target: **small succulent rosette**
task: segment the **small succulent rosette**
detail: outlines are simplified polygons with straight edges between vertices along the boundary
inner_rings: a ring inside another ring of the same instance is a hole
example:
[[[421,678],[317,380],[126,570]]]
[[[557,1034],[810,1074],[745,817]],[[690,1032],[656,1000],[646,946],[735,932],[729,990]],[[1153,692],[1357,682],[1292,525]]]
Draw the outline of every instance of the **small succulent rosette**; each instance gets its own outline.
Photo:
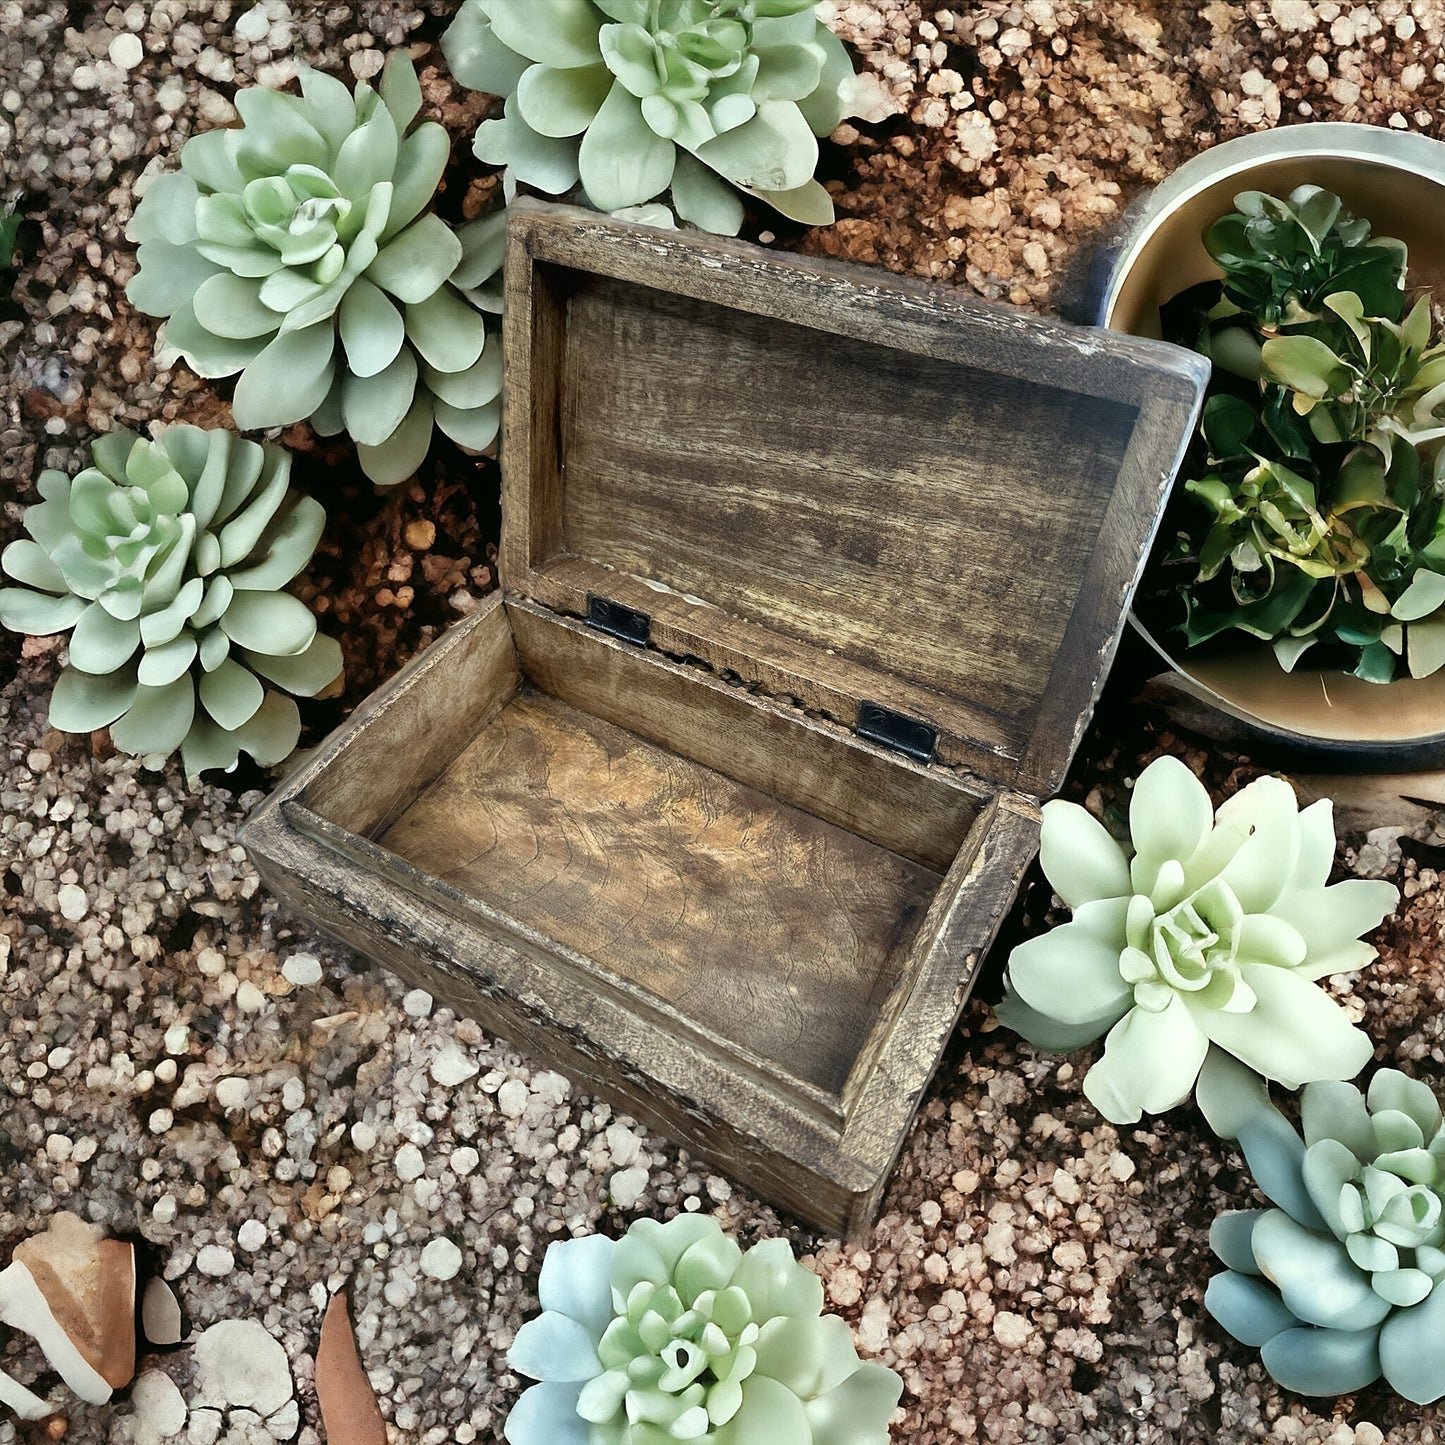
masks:
[[[1346,1082],[1313,1082],[1302,1091],[1301,1136],[1273,1105],[1261,1080],[1230,1058],[1215,1054],[1201,1073],[1196,1098],[1210,1125],[1220,1136],[1237,1140],[1258,1186],[1274,1207],[1224,1213],[1213,1224],[1209,1240],[1227,1269],[1210,1280],[1204,1301],[1211,1315],[1241,1343],[1259,1348],[1268,1373],[1283,1387],[1309,1396],[1335,1396],[1363,1388],[1381,1377],[1399,1394],[1422,1406],[1445,1396],[1445,1139],[1440,1105],[1429,1086],[1388,1067],[1375,1073],[1365,1094]]]
[[[310,560],[326,520],[320,503],[289,489],[290,456],[280,448],[246,441],[227,431],[175,425],[157,442],[117,429],[92,444],[94,465],[71,478],[56,470],[40,474],[41,502],[28,508],[22,522],[30,537],[9,544],[0,565],[21,586],[0,588],[0,625],[35,636],[69,631],[69,663],[57,681],[50,703],[50,723],[60,731],[82,733],[109,726],[116,749],[133,754],[181,752],[189,778],[208,768],[232,768],[243,750],[264,766],[282,761],[295,747],[300,731],[299,711],[289,694],[312,697],[340,677],[343,662],[338,642],[318,633],[315,616],[300,600],[282,590]]]
[[[793,219],[816,225],[833,221],[832,200],[815,178],[819,138],[834,131],[850,105],[855,73],[842,42],[816,18],[814,0],[499,0],[464,0],[441,45],[452,71],[465,86],[507,98],[504,117],[482,123],[474,151],[486,163],[505,165],[509,194],[519,181],[555,196],[579,185],[592,206],[611,213],[640,211],[639,219],[672,225],[672,215],[657,200],[669,191],[677,217],[713,232],[736,235],[744,216],[739,190],[754,195]]]
[[[1047,878],[1073,915],[1070,922],[1022,944],[1010,956],[998,1019],[1040,1047],[1068,1053],[1107,1035],[1104,1051],[1084,1075],[1083,1092],[1108,1120],[1121,1125],[1170,1109],[1187,1098],[1211,1045],[1235,1056],[1260,1074],[1294,1089],[1309,1081],[1352,1078],[1372,1056],[1372,1044],[1316,980],[1364,966],[1376,950],[1359,939],[1395,907],[1399,892],[1385,881],[1350,880],[1327,887],[1335,846],[1331,802],[1325,798],[1301,811],[1291,787],[1279,777],[1258,778],[1214,811],[1207,790],[1180,760],[1165,756],[1150,764],[1137,779],[1129,807],[1130,843],[1126,849],[1083,807],[1055,799],[1043,808],[1041,860]]]
[[[821,1314],[824,1293],[817,1277],[795,1260],[786,1241],[768,1240],[743,1252],[709,1216],[681,1215],[666,1224],[639,1219],[619,1241],[595,1235],[550,1245],[538,1282],[543,1314],[522,1326],[507,1358],[513,1368],[542,1382],[523,1392],[503,1431],[510,1445],[669,1445],[678,1441],[709,1441],[719,1445],[887,1445],[889,1419],[901,1394],[902,1380],[886,1366],[859,1362],[846,1321]]]
[[[168,318],[158,350],[166,363],[180,356],[203,378],[239,375],[232,404],[236,425],[245,431],[309,420],[322,436],[345,432],[356,442],[363,471],[378,485],[394,485],[412,475],[426,456],[434,424],[461,445],[479,450],[495,439],[500,415],[501,347],[487,343],[483,312],[501,309],[496,280],[502,257],[502,213],[456,230],[428,209],[449,158],[449,137],[435,121],[413,125],[423,99],[410,59],[398,52],[389,58],[377,92],[362,82],[353,93],[333,77],[303,68],[299,97],[256,87],[236,94],[242,126],[194,135],[181,150],[181,171],[154,180],[125,233],[139,244],[139,270],[126,289],[131,303],[150,315]]]

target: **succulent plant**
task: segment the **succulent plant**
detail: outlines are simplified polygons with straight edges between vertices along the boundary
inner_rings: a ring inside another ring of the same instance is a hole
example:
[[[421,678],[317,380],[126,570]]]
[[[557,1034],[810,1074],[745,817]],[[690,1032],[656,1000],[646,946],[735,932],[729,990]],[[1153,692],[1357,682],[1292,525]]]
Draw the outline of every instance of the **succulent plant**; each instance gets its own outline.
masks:
[[[768,1240],[743,1252],[709,1216],[681,1215],[666,1224],[638,1219],[620,1241],[594,1236],[553,1243],[544,1258],[539,1285],[543,1314],[523,1325],[507,1357],[513,1368],[542,1382],[523,1392],[503,1431],[510,1445],[660,1445],[693,1439],[724,1445],[887,1445],[888,1421],[901,1392],[901,1379],[883,1365],[859,1362],[846,1322],[822,1316],[822,1283],[795,1260],[785,1240]]]
[[[710,231],[735,235],[742,221],[740,189],[811,225],[833,220],[832,202],[814,176],[818,158],[817,137],[831,133],[846,112],[854,71],[841,41],[814,16],[815,0],[530,0],[464,0],[441,45],[453,72],[465,86],[507,98],[503,117],[482,123],[474,143],[477,157],[505,167],[508,190],[520,182],[555,195],[579,185],[590,204],[616,213],[645,205],[670,190],[677,216]]]
[[[1201,1075],[1196,1096],[1209,1124],[1220,1136],[1238,1141],[1257,1184],[1274,1208],[1225,1212],[1211,1228],[1211,1245],[1228,1268],[1210,1281],[1204,1302],[1215,1319],[1244,1344],[1261,1348],[1264,1366],[1280,1385],[1305,1395],[1333,1396],[1361,1389],[1382,1376],[1395,1391],[1419,1405],[1445,1397],[1445,1200],[1445,1134],[1440,1106],[1429,1086],[1388,1067],[1373,1075],[1366,1094],[1347,1082],[1308,1084],[1301,1097],[1301,1136],[1272,1104],[1263,1082],[1230,1058],[1212,1055]]]
[[[1283,199],[1247,191],[1205,237],[1224,279],[1192,288],[1162,310],[1165,333],[1213,358],[1214,375],[1183,486],[1165,530],[1164,560],[1145,585],[1191,647],[1234,628],[1271,642],[1280,665],[1291,671],[1305,654],[1371,681],[1387,681],[1404,672],[1422,678],[1445,665],[1445,344],[1430,345],[1430,299],[1421,296],[1404,315],[1404,246],[1396,240],[1370,237],[1368,223],[1345,214],[1337,196],[1307,185]]]
[[[1259,1073],[1295,1089],[1309,1080],[1352,1078],[1371,1057],[1371,1044],[1314,980],[1365,965],[1376,952],[1358,936],[1377,925],[1399,897],[1388,882],[1354,880],[1326,886],[1335,851],[1331,802],[1323,799],[1300,812],[1291,786],[1277,777],[1258,778],[1214,811],[1206,789],[1181,761],[1165,756],[1148,765],[1136,782],[1129,808],[1130,845],[1123,846],[1083,807],[1056,799],[1043,806],[1041,856],[1044,873],[1073,914],[1072,921],[1017,946],[1009,958],[999,1020],[1042,1048],[1071,1052],[1108,1033],[1103,1053],[1084,1076],[1083,1091],[1106,1118],[1121,1125],[1175,1106],[1187,1097],[1211,1046],[1236,1056]]]
[[[148,314],[169,318],[158,349],[166,361],[181,357],[204,378],[239,375],[232,405],[241,430],[269,428],[309,419],[323,436],[346,431],[357,444],[364,472],[382,486],[410,477],[426,454],[434,424],[461,445],[480,450],[495,437],[499,415],[500,346],[487,345],[483,311],[500,309],[492,282],[501,260],[501,217],[489,217],[456,231],[428,209],[449,156],[448,134],[436,122],[413,123],[423,100],[415,71],[403,52],[389,58],[377,92],[360,83],[353,95],[338,79],[303,69],[300,96],[249,87],[235,96],[243,126],[195,135],[181,149],[182,172],[160,176],[150,185],[126,232],[139,245],[139,270],[126,289],[131,302]]]
[[[39,635],[70,631],[69,664],[56,683],[50,706],[50,725],[67,732],[87,732],[109,725],[116,748],[136,755],[181,749],[188,777],[210,767],[231,768],[243,750],[264,765],[279,762],[295,748],[300,726],[298,707],[284,693],[313,696],[340,676],[340,645],[318,632],[314,615],[300,600],[282,591],[311,557],[326,518],[320,504],[289,489],[290,456],[280,448],[246,441],[226,431],[176,425],[156,443],[117,429],[92,444],[94,464],[72,479],[57,470],[40,474],[41,502],[26,509],[24,526],[30,537],[12,542],[0,557],[4,572],[23,585],[0,589],[0,623],[15,631]]]

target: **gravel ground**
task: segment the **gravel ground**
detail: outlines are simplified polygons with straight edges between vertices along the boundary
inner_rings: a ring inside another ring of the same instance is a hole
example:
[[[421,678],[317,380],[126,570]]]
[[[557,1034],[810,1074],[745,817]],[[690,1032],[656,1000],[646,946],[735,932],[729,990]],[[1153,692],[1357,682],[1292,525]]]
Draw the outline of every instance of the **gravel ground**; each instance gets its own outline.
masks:
[[[115,756],[105,742],[48,732],[45,704],[63,645],[0,635],[0,1163],[0,1255],[62,1208],[147,1240],[197,1330],[231,1318],[261,1322],[289,1356],[305,1445],[320,1440],[311,1364],[328,1291],[349,1288],[359,1341],[395,1442],[493,1442],[518,1387],[502,1354],[534,1303],[537,1263],[550,1238],[688,1208],[713,1212],[744,1241],[785,1233],[824,1278],[831,1306],[854,1322],[860,1347],[905,1375],[896,1441],[1323,1442],[1434,1442],[1440,1417],[1374,1390],[1318,1407],[1284,1395],[1202,1312],[1209,1218],[1248,1199],[1238,1157],[1214,1143],[1193,1109],[1121,1134],[1081,1100],[1074,1065],[1015,1046],[973,1002],[905,1150],[873,1238],[859,1249],[802,1230],[642,1129],[273,908],[233,837],[269,779],[252,771],[192,790],[173,762]],[[800,244],[1044,310],[1056,304],[1074,258],[1137,192],[1201,146],[1274,123],[1347,118],[1435,132],[1445,86],[1445,3],[973,4],[940,9],[930,0],[832,0],[832,19],[876,78],[867,118],[844,127],[828,163],[842,219]],[[342,75],[373,76],[385,46],[414,44],[431,104],[460,140],[481,109],[433,67],[445,4],[72,4],[0,2],[0,186],[32,220],[10,320],[0,321],[0,542],[12,536],[41,466],[79,467],[89,438],[112,425],[226,418],[224,396],[184,371],[154,368],[151,325],[123,300],[134,254],[122,233],[143,179],[171,166],[186,135],[230,120],[238,84],[287,82],[299,58]],[[297,427],[285,439],[310,451],[319,495],[351,531],[328,545],[305,585],[356,641],[345,698],[307,714],[313,738],[492,583],[495,474],[458,484],[455,458],[439,454],[419,485],[375,502]],[[1377,963],[1354,982],[1354,1006],[1388,1057],[1429,1078],[1442,1069],[1445,901],[1437,848],[1378,839],[1340,867],[1393,877],[1407,894]],[[1115,696],[1087,740],[1070,792],[1098,806],[1157,751],[1182,752],[1218,792],[1252,775],[1240,760],[1205,752]],[[184,1408],[154,1377],[107,1408],[75,1410],[66,1438],[78,1445],[158,1439],[144,1421]],[[491,192],[460,146],[445,205],[472,215]],[[1039,924],[1048,899],[1035,880],[1008,930]],[[215,1441],[213,1412],[197,1411],[182,1439]],[[186,1352],[153,1362],[192,1392]],[[12,1341],[5,1362],[32,1373],[38,1358]],[[221,1439],[272,1439],[236,1417]],[[0,1444],[32,1437],[0,1422]]]

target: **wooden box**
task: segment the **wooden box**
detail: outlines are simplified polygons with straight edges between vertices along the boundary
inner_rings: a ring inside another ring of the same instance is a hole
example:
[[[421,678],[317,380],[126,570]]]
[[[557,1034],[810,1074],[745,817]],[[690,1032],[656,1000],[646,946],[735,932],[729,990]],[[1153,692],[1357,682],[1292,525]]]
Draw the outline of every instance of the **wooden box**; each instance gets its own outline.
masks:
[[[243,838],[268,884],[302,913],[816,1226],[853,1234],[866,1225],[985,951],[1037,847],[1038,800],[1058,787],[1105,676],[1161,505],[1199,404],[1208,363],[1175,348],[1041,320],[872,271],[613,221],[588,211],[521,204],[510,224],[506,267],[503,588],[364,704],[249,820]]]

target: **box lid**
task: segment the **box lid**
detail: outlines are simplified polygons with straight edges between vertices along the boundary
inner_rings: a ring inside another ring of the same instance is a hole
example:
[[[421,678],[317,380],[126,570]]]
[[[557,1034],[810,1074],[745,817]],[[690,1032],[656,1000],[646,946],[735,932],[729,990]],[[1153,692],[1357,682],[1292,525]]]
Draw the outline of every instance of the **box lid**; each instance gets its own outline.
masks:
[[[1209,363],[1180,348],[1045,320],[874,270],[775,252],[730,239],[644,227],[575,208],[517,203],[507,237],[502,578],[506,589],[799,706],[884,746],[1041,796],[1057,790],[1106,674],[1165,498],[1200,405]]]

